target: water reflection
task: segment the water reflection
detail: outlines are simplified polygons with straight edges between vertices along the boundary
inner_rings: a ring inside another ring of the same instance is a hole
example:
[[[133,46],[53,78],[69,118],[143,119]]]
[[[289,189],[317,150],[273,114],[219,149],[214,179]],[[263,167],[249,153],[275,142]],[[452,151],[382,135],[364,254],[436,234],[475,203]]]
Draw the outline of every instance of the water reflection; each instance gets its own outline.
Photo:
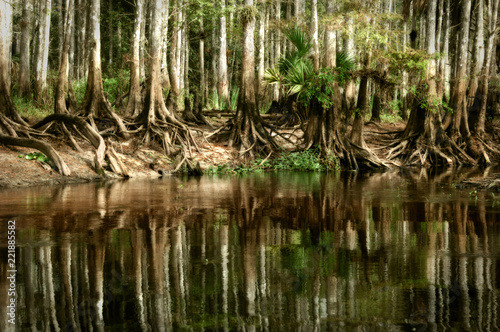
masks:
[[[223,330],[273,331],[282,330],[306,331],[355,330],[362,327],[372,330],[404,330],[435,331],[452,329],[499,330],[498,296],[500,269],[496,269],[500,258],[499,203],[492,194],[453,190],[458,171],[416,171],[370,174],[304,174],[290,173],[254,175],[245,177],[182,179],[175,178],[158,181],[137,181],[4,191],[0,194],[1,237],[6,238],[6,220],[16,217],[17,235],[17,299],[16,322],[18,330],[122,331]],[[6,318],[7,292],[7,255],[4,245],[0,262],[0,315]],[[9,326],[3,319],[0,330],[6,331]],[[468,175],[483,176],[476,169]]]

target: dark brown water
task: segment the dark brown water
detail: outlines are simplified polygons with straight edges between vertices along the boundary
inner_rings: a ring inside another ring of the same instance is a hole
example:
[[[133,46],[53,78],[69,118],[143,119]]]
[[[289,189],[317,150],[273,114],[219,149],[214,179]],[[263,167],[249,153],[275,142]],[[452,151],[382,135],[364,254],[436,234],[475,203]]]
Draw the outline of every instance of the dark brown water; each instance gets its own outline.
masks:
[[[457,330],[494,331],[499,329],[500,249],[500,195],[455,188],[460,176],[483,176],[480,171],[421,171],[370,174],[348,173],[322,174],[298,173],[260,174],[237,177],[168,178],[161,180],[139,180],[111,183],[5,190],[0,193],[0,331],[14,327],[7,321],[10,299],[15,298],[15,330],[24,331],[211,331],[215,330],[270,331],[428,331]],[[11,269],[8,265],[8,221],[15,219],[15,296],[9,295]]]

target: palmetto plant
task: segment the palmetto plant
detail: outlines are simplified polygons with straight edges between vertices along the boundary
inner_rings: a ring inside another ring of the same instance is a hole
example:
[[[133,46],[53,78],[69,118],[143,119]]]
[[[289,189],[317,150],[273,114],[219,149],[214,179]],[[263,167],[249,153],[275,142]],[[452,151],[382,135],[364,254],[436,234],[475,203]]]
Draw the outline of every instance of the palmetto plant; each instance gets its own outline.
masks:
[[[312,48],[311,40],[304,30],[297,26],[284,31],[286,38],[296,47],[288,52],[278,60],[277,65],[272,66],[265,71],[264,80],[267,84],[279,84],[284,88],[287,95],[292,95],[301,92],[307,83],[312,77],[314,73],[314,69],[312,61],[308,56],[311,54]]]
[[[337,67],[333,70],[326,68],[322,68],[319,73],[315,72],[311,55],[312,49],[312,44],[311,39],[301,27],[296,26],[284,31],[284,35],[295,47],[279,59],[277,65],[271,67],[266,70],[264,76],[264,81],[268,84],[280,84],[287,96],[298,94],[299,98],[304,92],[307,96],[306,101],[317,91],[324,91],[325,85],[334,80],[340,82],[346,80],[350,72],[354,70],[355,66],[354,60],[348,54],[341,52],[337,52]]]

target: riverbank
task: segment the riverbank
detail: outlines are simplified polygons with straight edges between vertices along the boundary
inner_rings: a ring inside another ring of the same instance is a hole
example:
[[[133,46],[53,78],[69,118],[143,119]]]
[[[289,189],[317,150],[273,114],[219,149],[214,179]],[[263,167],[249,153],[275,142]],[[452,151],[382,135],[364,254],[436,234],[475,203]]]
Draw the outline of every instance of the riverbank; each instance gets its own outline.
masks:
[[[123,178],[105,167],[105,176],[98,175],[93,168],[94,150],[92,146],[83,140],[77,142],[83,151],[79,152],[72,149],[63,142],[55,140],[47,140],[56,150],[72,172],[70,176],[62,176],[46,162],[30,158],[38,151],[28,148],[0,145],[0,188],[36,186],[43,185],[55,185],[67,183],[80,183]],[[174,158],[167,158],[161,152],[147,147],[137,146],[133,140],[116,142],[106,142],[113,145],[118,157],[125,166],[131,178],[148,177],[158,177],[171,174],[181,161]],[[196,154],[195,160],[199,162],[202,169],[206,169],[212,165],[225,164],[230,164],[234,161],[233,150],[222,145],[210,144],[204,144]]]
[[[38,151],[28,148],[0,145],[0,188],[6,188],[91,182],[122,178],[105,165],[105,172],[104,176],[97,174],[93,169],[94,148],[87,142],[82,139],[77,141],[82,151],[75,151],[65,142],[55,139],[46,140],[60,155],[71,171],[71,176],[62,176],[46,162],[30,158]],[[121,141],[109,139],[105,144],[113,146],[119,159],[125,166],[131,178],[147,177],[151,178],[172,175],[183,161],[179,157],[168,158],[162,152],[149,147],[142,146],[136,139]],[[193,161],[199,164],[202,171],[212,168],[216,169],[221,166],[234,167],[241,165],[236,150],[227,146],[227,142],[209,142],[201,136],[197,138],[198,150],[193,152]],[[382,158],[387,152],[385,142],[404,129],[405,124],[401,122],[395,123],[376,123],[370,122],[365,125],[365,138],[367,145]],[[500,179],[495,176],[490,179],[472,179],[462,182],[463,187],[500,191]],[[270,158],[276,158],[278,153]]]

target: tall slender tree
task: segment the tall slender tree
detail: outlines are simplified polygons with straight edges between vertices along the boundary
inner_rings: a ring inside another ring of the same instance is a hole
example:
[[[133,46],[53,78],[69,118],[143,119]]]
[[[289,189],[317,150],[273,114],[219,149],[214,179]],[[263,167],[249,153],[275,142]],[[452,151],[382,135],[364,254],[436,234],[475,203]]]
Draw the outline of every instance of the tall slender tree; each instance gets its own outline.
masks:
[[[219,17],[219,44],[218,63],[217,86],[218,94],[220,99],[225,101],[225,105],[229,105],[229,88],[228,71],[227,50],[226,15],[225,10],[226,8],[225,1],[220,1],[220,6],[221,13]]]
[[[175,145],[184,146],[187,151],[180,151],[185,154],[189,153],[191,148],[195,143],[186,125],[178,120],[171,110],[167,108],[163,97],[161,77],[162,39],[161,33],[162,29],[162,12],[163,0],[154,0],[151,4],[151,34],[149,42],[149,59],[148,61],[149,73],[143,110],[139,116],[139,122],[145,126],[145,142],[149,143],[153,140],[160,141],[165,153],[169,154],[175,151]]]
[[[255,12],[253,0],[245,0],[244,4],[240,10],[240,20],[243,24],[242,45],[242,56],[240,90],[237,109],[233,122],[234,122],[230,139],[230,145],[239,147],[240,156],[248,156],[253,158],[256,152],[270,152],[277,147],[269,132],[265,129],[257,106],[255,88],[255,47],[254,42],[255,20]]]
[[[265,21],[266,13],[266,2],[263,0],[258,0],[260,5],[260,11],[258,19],[258,42],[257,69],[257,92],[258,100],[263,100],[265,93],[265,88],[263,84],[263,81],[265,69],[265,41],[266,19]]]
[[[479,88],[476,95],[475,102],[472,106],[472,110],[479,108],[478,110],[473,111],[473,122],[474,143],[477,143],[477,156],[480,162],[487,164],[491,164],[490,154],[488,151],[488,144],[484,141],[485,135],[486,114],[488,99],[490,72],[497,66],[493,60],[494,54],[494,46],[496,45],[497,35],[497,18],[499,6],[499,0],[486,0],[487,24],[487,35],[485,56]]]
[[[100,22],[100,0],[91,0],[89,8],[89,31],[88,40],[90,49],[89,54],[89,66],[86,91],[83,106],[83,110],[84,114],[96,117],[107,117],[113,120],[117,126],[121,135],[128,137],[127,130],[120,117],[114,113],[108,100],[104,94],[102,77],[101,60],[101,45]]]
[[[389,153],[388,158],[401,157],[404,164],[440,164],[451,165],[457,163],[474,163],[474,161],[448,136],[444,130],[441,118],[442,104],[440,99],[437,94],[436,73],[436,62],[435,58],[436,48],[436,22],[437,0],[430,0],[426,8],[426,16],[427,20],[426,31],[426,41],[425,48],[429,57],[425,81],[419,83],[420,88],[415,97],[415,102],[403,135],[396,143]],[[421,9],[414,7],[414,13]]]
[[[38,39],[38,46],[36,54],[35,65],[34,92],[37,103],[41,104],[47,101],[47,89],[48,59],[49,51],[51,12],[52,0],[40,0],[38,4],[39,5],[38,9],[40,18],[39,20]]]
[[[180,81],[180,64],[178,61],[180,53],[181,43],[182,42],[180,28],[181,22],[179,21],[180,15],[179,17],[178,11],[180,10],[178,0],[173,0],[173,10],[171,15],[172,27],[172,35],[171,39],[169,64],[170,66],[169,70],[170,88],[168,100],[168,107],[171,111],[175,113],[177,109],[178,98],[180,94],[181,90]]]
[[[144,2],[143,0],[135,0],[135,12],[134,27],[132,41],[132,55],[130,61],[130,82],[129,95],[126,113],[133,116],[137,116],[140,112],[142,107],[140,80],[140,41]]]
[[[64,34],[60,57],[58,73],[58,77],[55,94],[55,107],[54,109],[55,113],[67,113],[68,111],[66,105],[66,93],[68,90],[68,60],[70,43],[70,39],[73,27],[73,12],[74,0],[66,0],[66,12],[63,25],[64,27]]]
[[[31,0],[22,0],[22,18],[20,23],[21,27],[21,36],[20,55],[19,66],[18,89],[18,93],[22,96],[29,97],[31,93],[30,64],[30,56],[31,52],[30,47],[31,23],[32,11],[31,4]]]
[[[313,57],[313,62],[315,71],[318,71],[320,66],[319,42],[318,21],[318,5],[317,0],[311,0],[311,27],[312,31],[311,35],[312,35]]]
[[[472,0],[463,0],[460,9],[461,11],[461,15],[459,31],[459,46],[457,50],[456,61],[456,71],[454,79],[454,85],[450,102],[450,106],[454,111],[450,134],[452,139],[456,141],[460,137],[468,141],[470,137],[470,132],[468,122],[467,97],[467,75],[469,64],[469,50],[469,35],[471,15],[471,10]]]
[[[12,20],[13,10],[11,2],[4,1],[0,1],[0,144],[30,147],[40,151],[49,157],[54,168],[64,175],[69,175],[70,171],[64,162],[50,145],[40,140],[29,138],[20,138],[19,134],[29,135],[30,131],[23,119],[18,115],[12,99],[11,90],[11,58],[12,36]]]

